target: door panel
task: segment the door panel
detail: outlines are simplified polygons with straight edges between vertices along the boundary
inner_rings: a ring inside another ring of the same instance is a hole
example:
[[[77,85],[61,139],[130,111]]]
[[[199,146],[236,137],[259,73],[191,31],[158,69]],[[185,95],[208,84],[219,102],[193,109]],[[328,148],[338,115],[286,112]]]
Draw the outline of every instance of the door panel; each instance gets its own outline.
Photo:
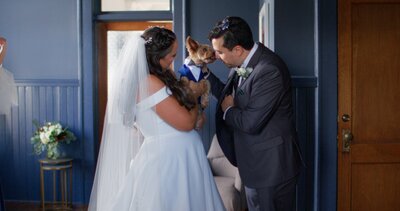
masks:
[[[352,37],[353,53],[352,73],[354,78],[352,86],[353,92],[352,100],[353,114],[353,133],[357,139],[353,139],[355,143],[377,143],[394,141],[400,137],[400,132],[398,122],[400,118],[399,106],[400,92],[397,84],[400,78],[400,34],[400,4],[357,4],[352,7]]]
[[[339,81],[338,130],[338,210],[342,211],[346,210],[398,210],[400,206],[400,153],[400,29],[400,0],[371,0],[367,1],[355,0],[339,0],[339,35],[339,64],[338,77]],[[346,138],[351,140],[349,147],[344,151]],[[341,118],[344,114],[348,114],[350,118],[346,119]]]
[[[354,164],[352,168],[352,188],[359,191],[352,191],[352,210],[367,211],[369,210],[374,211],[382,211],[399,210],[398,204],[399,196],[399,192],[398,187],[400,187],[399,176],[400,178],[400,164],[392,164],[390,163],[386,164],[382,163],[380,164]]]

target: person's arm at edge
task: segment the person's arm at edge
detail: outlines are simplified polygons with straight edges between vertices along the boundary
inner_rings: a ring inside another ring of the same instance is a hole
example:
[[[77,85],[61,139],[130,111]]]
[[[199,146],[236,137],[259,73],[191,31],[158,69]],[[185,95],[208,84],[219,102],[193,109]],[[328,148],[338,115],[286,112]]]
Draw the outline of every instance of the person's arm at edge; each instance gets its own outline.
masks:
[[[2,47],[2,51],[0,53],[0,65],[2,65],[3,61],[4,58],[7,50],[7,42],[5,38],[1,37],[0,38],[0,44]]]

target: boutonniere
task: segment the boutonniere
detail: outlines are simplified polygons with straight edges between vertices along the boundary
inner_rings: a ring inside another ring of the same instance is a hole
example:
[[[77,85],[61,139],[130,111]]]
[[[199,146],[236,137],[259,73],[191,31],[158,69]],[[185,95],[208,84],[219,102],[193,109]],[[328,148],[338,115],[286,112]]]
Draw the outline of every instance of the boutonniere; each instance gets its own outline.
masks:
[[[245,67],[241,67],[239,68],[235,68],[236,73],[237,71],[238,76],[239,76],[245,79],[248,77],[253,70],[253,68],[249,67],[243,68]]]

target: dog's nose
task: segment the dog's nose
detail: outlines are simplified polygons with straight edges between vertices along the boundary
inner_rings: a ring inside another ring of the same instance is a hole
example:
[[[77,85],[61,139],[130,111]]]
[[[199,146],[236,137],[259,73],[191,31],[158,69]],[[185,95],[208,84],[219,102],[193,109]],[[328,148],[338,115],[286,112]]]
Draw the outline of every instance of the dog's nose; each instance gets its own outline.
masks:
[[[216,54],[214,53],[210,58],[210,60],[216,60]]]

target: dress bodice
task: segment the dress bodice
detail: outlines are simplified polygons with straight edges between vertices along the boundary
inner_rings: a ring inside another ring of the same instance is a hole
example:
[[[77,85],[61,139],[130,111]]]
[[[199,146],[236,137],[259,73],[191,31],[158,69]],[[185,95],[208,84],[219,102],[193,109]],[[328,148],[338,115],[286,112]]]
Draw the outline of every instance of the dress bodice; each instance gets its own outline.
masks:
[[[173,132],[177,132],[177,130],[171,126],[156,114],[154,106],[161,102],[169,96],[170,90],[165,86],[159,90],[139,103],[137,105],[137,118],[138,126],[142,134],[146,138],[157,135],[163,135],[168,134]]]
[[[144,137],[144,141],[135,157],[130,164],[130,168],[116,198],[112,199],[113,205],[111,209],[105,209],[103,210],[146,211],[162,210],[167,211],[185,210],[196,211],[225,211],[224,206],[213,177],[204,149],[201,138],[196,130],[185,131],[179,131],[170,125],[158,116],[155,110],[155,105],[159,104],[169,96],[171,92],[168,88],[164,87],[155,93],[141,101],[136,106],[136,124]]]

